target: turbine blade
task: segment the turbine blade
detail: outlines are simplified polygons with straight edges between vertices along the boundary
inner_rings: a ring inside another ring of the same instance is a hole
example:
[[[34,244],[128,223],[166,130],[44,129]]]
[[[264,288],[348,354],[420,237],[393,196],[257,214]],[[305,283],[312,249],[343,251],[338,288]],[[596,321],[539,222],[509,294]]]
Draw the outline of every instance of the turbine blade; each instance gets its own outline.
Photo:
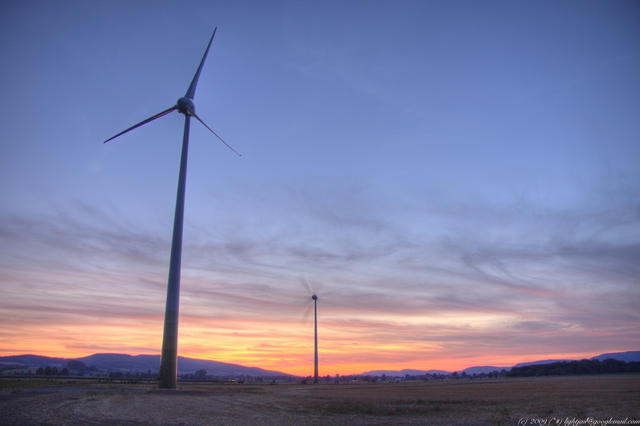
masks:
[[[217,27],[215,27],[212,35],[209,42],[198,68],[186,93],[185,97],[193,99],[195,94],[196,88],[201,71],[201,70],[206,59],[208,53],[216,32]]]
[[[314,293],[310,284],[306,276],[301,278],[301,282],[303,286],[307,291],[310,294],[308,295],[312,295]]]
[[[103,143],[105,143],[118,137],[130,131],[147,123],[163,116],[171,112],[176,109],[176,106],[174,106],[153,116],[139,123],[134,125],[104,141]]]
[[[311,314],[313,306],[313,304],[308,304],[308,305],[305,310],[304,313],[302,320],[303,323],[307,323]]]
[[[230,145],[223,139],[197,116],[194,111],[194,113],[190,114],[192,115],[202,124],[211,132],[221,141],[231,150],[238,156],[243,156],[238,152]]]

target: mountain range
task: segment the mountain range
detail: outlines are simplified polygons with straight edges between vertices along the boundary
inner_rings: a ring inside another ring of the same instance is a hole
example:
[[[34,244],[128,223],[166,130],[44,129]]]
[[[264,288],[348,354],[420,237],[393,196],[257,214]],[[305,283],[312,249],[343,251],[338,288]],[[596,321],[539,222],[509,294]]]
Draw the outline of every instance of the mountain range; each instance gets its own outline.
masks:
[[[35,355],[21,355],[0,357],[0,364],[9,364],[35,368],[47,366],[61,368],[65,368],[70,361],[80,361],[88,367],[94,367],[98,370],[103,371],[126,372],[158,372],[160,364],[160,355],[140,355],[134,356],[123,354],[102,353],[79,358],[54,358]],[[216,361],[178,357],[178,374],[193,374],[196,370],[206,369],[208,375],[235,377],[243,376],[250,377],[262,377],[291,376],[285,373],[253,367],[249,367]]]
[[[458,371],[458,374],[466,373],[467,375],[480,374],[487,374],[496,371],[507,370],[508,372],[512,368],[533,365],[547,364],[557,362],[568,362],[574,360],[564,359],[549,359],[530,362],[520,363],[510,367],[484,366],[479,366],[469,367],[463,370]],[[380,376],[384,374],[389,377],[403,377],[406,375],[449,375],[454,373],[452,372],[437,370],[374,370],[359,374],[363,376]],[[613,359],[628,362],[640,362],[640,351],[626,351],[628,352],[607,353],[592,357],[589,359],[601,361],[607,359]]]
[[[20,355],[0,357],[0,364],[21,366],[31,368],[48,366],[60,369],[66,367],[69,361],[80,361],[88,367],[94,367],[100,371],[129,372],[137,372],[158,371],[160,363],[160,355],[134,355],[102,353],[79,358],[55,358],[36,355]],[[206,370],[208,375],[230,377],[261,377],[292,376],[285,373],[240,365],[208,360],[179,357],[178,362],[178,374],[192,374],[198,370]],[[425,370],[405,369],[403,370],[374,370],[359,374],[363,376],[379,376],[398,377],[422,375],[449,375],[453,373],[441,370]],[[509,370],[514,367],[518,367],[573,360],[554,360],[550,359],[517,364],[512,367],[482,366],[475,366],[458,371],[458,374],[466,373],[467,375],[480,374],[486,374],[494,371]],[[640,361],[640,351],[626,351],[628,352],[607,353],[596,356],[589,359],[602,361],[606,359],[614,359],[627,362]]]

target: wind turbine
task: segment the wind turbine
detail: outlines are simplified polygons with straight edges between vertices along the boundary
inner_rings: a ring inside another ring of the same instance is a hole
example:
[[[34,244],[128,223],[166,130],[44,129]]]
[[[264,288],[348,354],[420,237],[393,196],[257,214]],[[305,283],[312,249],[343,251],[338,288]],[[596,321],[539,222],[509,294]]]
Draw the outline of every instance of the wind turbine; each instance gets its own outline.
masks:
[[[190,122],[190,118],[194,117],[230,149],[239,156],[242,156],[200,119],[196,113],[193,101],[199,77],[217,29],[217,26],[213,32],[203,56],[195,74],[184,96],[178,99],[175,105],[151,117],[134,125],[104,141],[106,143],[128,132],[176,110],[185,115],[185,121],[181,154],[177,194],[174,219],[167,292],[165,312],[161,362],[159,374],[159,388],[175,388],[177,380],[177,349],[180,281],[184,204]]]
[[[318,298],[316,294],[312,294],[312,298],[314,302],[314,383],[317,384],[318,382],[318,347],[317,324],[317,302]]]
[[[317,305],[318,297],[312,289],[311,286],[306,278],[304,278],[303,282],[306,288],[312,295],[311,297],[313,301],[314,307],[314,383],[318,384],[318,347],[317,324]],[[307,315],[309,312],[309,306],[305,315],[305,320],[308,316]]]

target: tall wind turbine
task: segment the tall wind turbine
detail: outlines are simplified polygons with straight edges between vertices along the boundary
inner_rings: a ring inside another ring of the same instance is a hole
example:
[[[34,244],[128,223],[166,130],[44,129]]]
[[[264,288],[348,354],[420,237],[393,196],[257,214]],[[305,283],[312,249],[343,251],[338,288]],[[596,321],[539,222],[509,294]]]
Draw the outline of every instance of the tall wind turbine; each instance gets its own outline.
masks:
[[[213,32],[197,70],[184,96],[178,99],[175,105],[141,122],[132,126],[103,142],[106,143],[134,129],[170,113],[175,110],[185,115],[185,120],[179,174],[171,250],[166,303],[164,322],[162,353],[159,375],[159,388],[175,388],[177,380],[177,349],[180,281],[181,259],[185,190],[190,122],[192,116],[202,124],[230,149],[239,156],[241,155],[219,136],[196,115],[193,99],[200,74],[216,32],[217,26]]]

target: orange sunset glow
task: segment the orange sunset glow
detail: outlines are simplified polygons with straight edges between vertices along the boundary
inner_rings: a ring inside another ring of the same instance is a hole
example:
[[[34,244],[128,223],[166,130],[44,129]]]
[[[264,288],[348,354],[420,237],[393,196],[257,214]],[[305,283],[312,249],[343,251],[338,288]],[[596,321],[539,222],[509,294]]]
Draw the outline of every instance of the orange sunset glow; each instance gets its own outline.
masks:
[[[328,295],[319,299],[319,359],[321,375],[357,374],[373,370],[394,370],[405,369],[458,371],[470,366],[485,365],[504,367],[537,359],[578,359],[597,355],[586,337],[596,334],[574,325],[561,332],[520,328],[527,315],[497,307],[479,309],[432,306],[426,316],[414,301],[403,303],[391,293],[379,298],[373,294],[357,297],[337,288],[323,285]],[[157,354],[161,343],[163,292],[162,276],[142,273],[143,278],[117,273],[112,276],[60,271],[60,274],[24,275],[34,282],[40,282],[41,297],[22,301],[15,307],[4,305],[2,312],[6,326],[1,330],[2,355],[25,353],[72,358],[98,353]],[[179,344],[180,356],[253,366],[303,376],[313,374],[312,318],[309,314],[310,300],[304,297],[305,290],[296,277],[279,288],[227,282],[208,282],[192,272],[184,279]],[[597,337],[602,343],[620,336],[613,330],[598,333]],[[65,282],[65,293],[44,290],[51,284]],[[14,302],[21,299],[22,289],[14,288],[9,294]],[[234,295],[234,289],[245,295],[250,288],[254,296]],[[603,350],[618,349],[611,343],[611,347],[599,346]],[[94,292],[88,297],[88,282]],[[577,343],[565,344],[569,338]],[[131,287],[118,282],[136,284]],[[583,350],[566,350],[575,347]]]

